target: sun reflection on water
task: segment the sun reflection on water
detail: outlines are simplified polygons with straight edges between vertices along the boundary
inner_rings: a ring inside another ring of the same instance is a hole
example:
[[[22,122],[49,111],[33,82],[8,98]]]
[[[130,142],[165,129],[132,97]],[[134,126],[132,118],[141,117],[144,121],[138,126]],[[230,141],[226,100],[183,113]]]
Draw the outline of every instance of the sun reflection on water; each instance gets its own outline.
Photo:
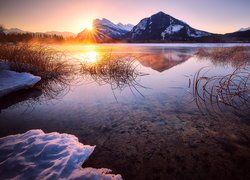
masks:
[[[96,63],[98,61],[99,57],[99,53],[96,51],[88,51],[90,52],[85,52],[82,56],[83,59],[82,60],[89,63]]]
[[[94,45],[89,45],[84,47],[84,51],[82,51],[79,55],[80,58],[82,62],[92,63],[96,63],[97,61],[101,59],[101,55],[99,51],[98,52],[98,48]]]

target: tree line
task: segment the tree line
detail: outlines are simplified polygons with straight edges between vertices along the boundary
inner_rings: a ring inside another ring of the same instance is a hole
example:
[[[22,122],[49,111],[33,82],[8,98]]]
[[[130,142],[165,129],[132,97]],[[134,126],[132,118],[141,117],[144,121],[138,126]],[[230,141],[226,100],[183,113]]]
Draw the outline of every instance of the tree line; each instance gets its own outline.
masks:
[[[4,32],[5,30],[3,26],[0,26],[0,43],[12,43],[29,42],[37,42],[56,43],[60,43],[64,41],[64,40],[63,36],[56,35],[52,35],[43,33],[6,33]]]

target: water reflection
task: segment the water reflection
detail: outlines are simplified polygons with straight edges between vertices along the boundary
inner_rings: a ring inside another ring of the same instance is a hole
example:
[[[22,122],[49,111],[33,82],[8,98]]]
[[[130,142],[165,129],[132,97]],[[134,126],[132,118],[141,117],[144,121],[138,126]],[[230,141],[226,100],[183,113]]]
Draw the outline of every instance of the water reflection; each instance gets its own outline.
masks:
[[[157,54],[145,55],[137,59],[143,66],[149,67],[159,72],[162,72],[175,66],[184,62],[190,58],[192,56],[188,53],[184,53],[176,51],[166,52],[168,53]]]
[[[212,63],[216,65],[228,66],[228,65],[232,66],[236,68],[240,66],[248,64],[250,61],[250,48],[248,47],[241,47],[237,46],[235,47],[230,47],[224,48],[226,47],[214,48],[199,48],[196,53],[197,56],[202,60],[206,58],[209,58]]]
[[[65,65],[65,69],[66,70],[61,73],[59,73],[55,76],[51,75],[53,76],[48,75],[48,76],[44,78],[36,84],[35,84],[33,88],[21,90],[7,95],[0,98],[0,114],[2,110],[12,106],[17,105],[17,108],[23,106],[34,108],[37,104],[44,103],[48,102],[52,100],[59,100],[63,98],[69,91],[71,87],[74,83],[77,78],[77,75],[73,72],[75,72],[77,68],[75,68],[72,64],[68,63],[66,68],[66,66]]]
[[[86,61],[81,63],[81,70],[82,76],[85,80],[89,81],[93,81],[101,85],[109,84],[113,93],[115,97],[114,90],[119,90],[121,91],[125,89],[125,88],[129,88],[134,95],[134,90],[143,96],[140,92],[138,88],[145,88],[144,86],[139,83],[138,79],[143,76],[147,75],[146,73],[142,73],[137,69],[138,65],[135,65],[135,61],[134,57],[126,56],[115,56],[111,54],[103,56],[101,60],[99,60],[94,63],[95,64],[91,63],[87,60]]]
[[[82,57],[83,60],[89,62],[89,63],[93,63],[97,62],[98,58],[99,58],[99,54],[95,51],[90,51],[92,52],[88,52],[84,53],[84,55]]]
[[[33,88],[25,90],[21,90],[2,97],[0,99],[0,113],[1,115],[1,110],[6,109],[10,107],[15,108],[22,107],[26,107],[25,112],[28,108],[33,109],[34,109],[37,104],[47,103],[48,102],[54,100],[59,100],[61,99],[69,92],[70,88],[73,84],[74,83],[69,81],[71,80],[69,79],[61,78],[55,78],[57,79],[49,80],[43,80],[34,86]]]
[[[207,75],[207,68],[203,68],[196,73],[194,77],[193,84],[193,91],[195,99],[197,105],[200,110],[205,110],[211,114],[222,114],[226,112],[227,108],[230,108],[229,111],[234,111],[239,114],[249,116],[250,100],[250,66],[244,65],[240,66],[230,73],[225,75],[215,75],[211,76]]]
[[[38,102],[37,101],[42,94],[42,91],[36,88],[32,88],[34,89],[26,90],[22,90],[15,93],[12,93],[6,96],[0,98],[0,114],[3,109],[6,109],[14,105],[19,104],[19,105],[24,104],[21,102],[25,102],[26,105],[33,104],[34,106],[34,102]]]

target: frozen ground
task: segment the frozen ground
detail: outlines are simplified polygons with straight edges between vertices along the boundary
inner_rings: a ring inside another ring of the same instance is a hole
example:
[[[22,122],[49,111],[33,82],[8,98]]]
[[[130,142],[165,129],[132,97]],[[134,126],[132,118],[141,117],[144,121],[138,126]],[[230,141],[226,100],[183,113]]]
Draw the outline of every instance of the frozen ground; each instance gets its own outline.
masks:
[[[41,78],[37,76],[35,76],[29,73],[20,73],[13,71],[9,70],[7,65],[6,65],[2,63],[0,65],[0,97],[8,94],[12,92],[31,87],[35,84],[41,80]]]
[[[77,137],[68,134],[50,133],[46,134],[41,130],[31,130],[23,134],[11,135],[0,139],[0,179],[106,179],[122,179],[121,175],[108,174],[112,171],[104,168],[99,169],[89,168],[82,168],[81,166],[88,158],[94,150],[95,146],[84,145],[79,142]]]

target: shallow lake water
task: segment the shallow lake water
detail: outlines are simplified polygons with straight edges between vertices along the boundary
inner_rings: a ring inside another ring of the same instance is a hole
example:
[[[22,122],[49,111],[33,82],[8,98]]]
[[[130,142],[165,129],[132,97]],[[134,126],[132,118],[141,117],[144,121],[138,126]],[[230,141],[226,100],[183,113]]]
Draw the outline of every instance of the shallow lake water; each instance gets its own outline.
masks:
[[[69,133],[78,137],[83,144],[96,145],[96,150],[83,167],[106,167],[122,175],[124,179],[222,179],[228,179],[240,177],[249,178],[250,156],[250,109],[238,110],[226,105],[221,111],[214,105],[198,102],[193,95],[193,79],[196,72],[205,66],[208,71],[206,75],[225,75],[233,72],[235,68],[232,62],[218,63],[209,59],[200,59],[194,54],[199,47],[209,48],[214,47],[232,46],[236,44],[148,44],[144,45],[136,44],[127,45],[123,44],[106,44],[102,45],[69,45],[54,46],[53,48],[65,51],[68,57],[80,60],[73,63],[87,62],[94,63],[107,54],[124,58],[129,57],[135,59],[134,65],[141,74],[136,77],[134,86],[125,85],[124,88],[116,88],[113,84],[83,76],[76,79],[65,87],[64,91],[48,98],[48,94],[44,94],[36,89],[28,90],[13,94],[0,103],[0,137],[12,134],[23,133],[31,129],[41,129],[45,132],[52,132]]]

